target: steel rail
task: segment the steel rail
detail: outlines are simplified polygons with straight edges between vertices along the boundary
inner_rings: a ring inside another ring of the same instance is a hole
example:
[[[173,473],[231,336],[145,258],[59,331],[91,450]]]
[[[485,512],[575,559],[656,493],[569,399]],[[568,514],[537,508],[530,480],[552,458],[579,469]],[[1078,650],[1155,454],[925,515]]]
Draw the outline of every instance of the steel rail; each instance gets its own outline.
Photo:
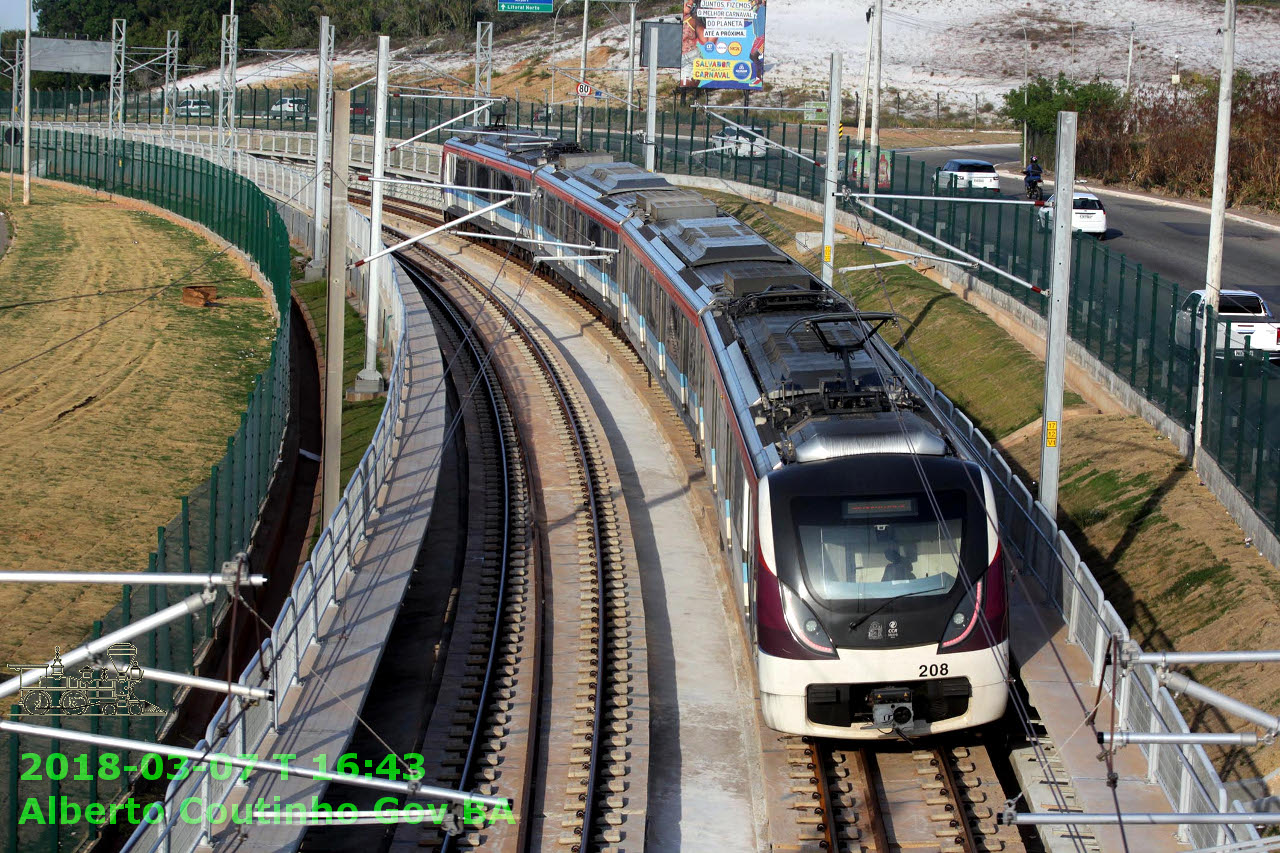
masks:
[[[528,326],[512,308],[491,295],[488,289],[469,272],[451,260],[432,251],[433,260],[473,284],[512,326],[526,343],[557,396],[557,401],[570,429],[583,472],[586,505],[590,516],[597,588],[595,692],[589,758],[584,768],[587,772],[583,807],[580,812],[583,824],[574,830],[582,839],[582,849],[589,848],[601,754],[601,733],[606,679],[603,672],[607,659],[607,621],[604,610],[607,593],[605,560],[601,546],[601,527],[596,484],[580,421],[569,401],[569,393],[559,372],[551,362],[544,348],[535,338]]]
[[[459,790],[465,790],[474,765],[481,735],[488,712],[490,688],[496,663],[502,624],[501,616],[506,595],[510,540],[511,482],[507,456],[508,450],[502,428],[502,417],[488,367],[473,334],[448,299],[410,258],[397,254],[402,267],[421,289],[429,293],[458,329],[462,342],[466,345],[477,365],[477,371],[484,384],[486,395],[494,420],[500,459],[503,490],[501,558],[495,612],[484,678],[482,679],[475,720],[459,779]],[[445,851],[451,850],[453,835],[447,835],[441,849]]]

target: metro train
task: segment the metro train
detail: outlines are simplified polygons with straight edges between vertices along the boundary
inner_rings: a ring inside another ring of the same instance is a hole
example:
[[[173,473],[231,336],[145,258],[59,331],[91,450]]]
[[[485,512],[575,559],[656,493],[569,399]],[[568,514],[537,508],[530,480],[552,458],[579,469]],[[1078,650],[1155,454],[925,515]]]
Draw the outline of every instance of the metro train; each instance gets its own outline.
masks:
[[[1001,718],[1007,703],[1008,623],[1005,569],[997,535],[994,495],[989,479],[900,357],[876,332],[892,315],[863,312],[783,252],[701,195],[631,164],[529,131],[479,128],[462,130],[443,146],[444,216],[455,221],[505,198],[509,204],[470,219],[465,228],[511,242],[520,254],[540,261],[622,330],[675,407],[701,450],[738,605],[754,648],[764,720],[780,732],[849,739],[916,737],[978,726]]]

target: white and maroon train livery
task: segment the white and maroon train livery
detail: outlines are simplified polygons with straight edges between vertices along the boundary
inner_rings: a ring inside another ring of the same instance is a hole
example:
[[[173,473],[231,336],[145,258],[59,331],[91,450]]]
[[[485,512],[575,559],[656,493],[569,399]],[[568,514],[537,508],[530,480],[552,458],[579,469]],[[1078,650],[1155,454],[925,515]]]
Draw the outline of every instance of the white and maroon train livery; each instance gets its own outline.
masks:
[[[783,732],[842,738],[914,737],[976,726],[998,719],[1006,709],[1008,660],[1006,588],[991,484],[895,352],[875,333],[889,316],[856,311],[853,305],[767,241],[702,196],[632,165],[549,138],[490,129],[463,132],[444,146],[445,183],[468,188],[445,191],[446,217],[457,218],[501,199],[501,190],[532,193],[467,224],[492,235],[539,239],[595,248],[547,250],[516,243],[522,253],[571,256],[546,264],[624,332],[681,415],[699,447],[721,516],[720,533],[741,611],[755,648],[763,712],[768,725]]]

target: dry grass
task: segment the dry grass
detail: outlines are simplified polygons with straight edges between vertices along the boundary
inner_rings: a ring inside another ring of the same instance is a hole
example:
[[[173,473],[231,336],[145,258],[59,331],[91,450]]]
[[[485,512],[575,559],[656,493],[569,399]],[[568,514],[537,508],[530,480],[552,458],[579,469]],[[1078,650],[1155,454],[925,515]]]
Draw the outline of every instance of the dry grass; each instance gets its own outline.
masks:
[[[71,190],[37,184],[29,209],[17,204],[8,211],[16,236],[0,264],[0,301],[3,305],[125,288],[142,290],[0,309],[0,470],[7,472],[0,496],[0,570],[144,570],[158,527],[178,513],[179,498],[204,478],[236,428],[253,377],[265,366],[275,328],[262,293],[243,267],[202,237],[162,218]],[[47,660],[54,645],[75,645],[120,598],[117,587],[19,586],[0,586],[0,663]],[[228,302],[212,309],[181,306],[179,286],[148,300],[147,296],[190,271],[182,284],[215,283]],[[10,367],[87,331],[84,335],[17,368]]]
[[[1063,428],[1059,511],[1067,517],[1066,528],[1134,638],[1149,650],[1203,650],[1280,647],[1280,581],[1270,563],[1244,543],[1244,534],[1171,445],[1139,417],[1089,414],[1068,418]],[[1273,713],[1280,704],[1280,674],[1274,667],[1254,666],[1200,666],[1193,671],[1197,679]],[[1255,779],[1280,767],[1280,749],[1274,747],[1209,751],[1224,778]],[[1039,433],[1010,440],[1005,457],[1025,471],[1039,470]],[[1196,705],[1183,705],[1193,729],[1218,731],[1252,729]]]

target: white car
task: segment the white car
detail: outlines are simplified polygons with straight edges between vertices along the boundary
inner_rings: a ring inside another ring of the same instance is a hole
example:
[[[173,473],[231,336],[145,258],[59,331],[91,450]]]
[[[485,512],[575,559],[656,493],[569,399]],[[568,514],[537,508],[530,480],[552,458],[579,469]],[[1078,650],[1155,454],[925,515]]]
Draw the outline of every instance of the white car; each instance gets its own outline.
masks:
[[[1264,353],[1272,363],[1280,363],[1280,327],[1266,302],[1255,292],[1243,290],[1222,290],[1219,295],[1218,326],[1215,344],[1219,357],[1225,357],[1227,323],[1230,322],[1230,346],[1232,358],[1244,358],[1246,350],[1256,353]],[[1175,318],[1175,345],[1184,350],[1203,346],[1203,334],[1206,290],[1195,290],[1185,299]]]
[[[269,109],[270,117],[300,117],[307,116],[309,111],[309,105],[306,98],[286,97],[281,99]]]
[[[939,188],[972,189],[999,191],[999,179],[994,165],[985,161],[973,159],[956,159],[949,161],[940,169],[935,178],[935,186]]]
[[[1073,197],[1073,205],[1072,228],[1086,233],[1093,234],[1099,239],[1105,239],[1107,228],[1106,212],[1102,202],[1095,194],[1084,192],[1074,192]],[[1046,229],[1052,228],[1056,194],[1046,199],[1043,206],[1037,210],[1040,226]]]
[[[727,127],[711,137],[711,143],[713,147],[723,149],[734,156],[741,157],[765,157],[769,147],[762,138],[733,127]]]
[[[180,102],[175,109],[175,115],[178,117],[211,117],[213,112],[212,107],[208,101],[195,99],[188,99]]]

